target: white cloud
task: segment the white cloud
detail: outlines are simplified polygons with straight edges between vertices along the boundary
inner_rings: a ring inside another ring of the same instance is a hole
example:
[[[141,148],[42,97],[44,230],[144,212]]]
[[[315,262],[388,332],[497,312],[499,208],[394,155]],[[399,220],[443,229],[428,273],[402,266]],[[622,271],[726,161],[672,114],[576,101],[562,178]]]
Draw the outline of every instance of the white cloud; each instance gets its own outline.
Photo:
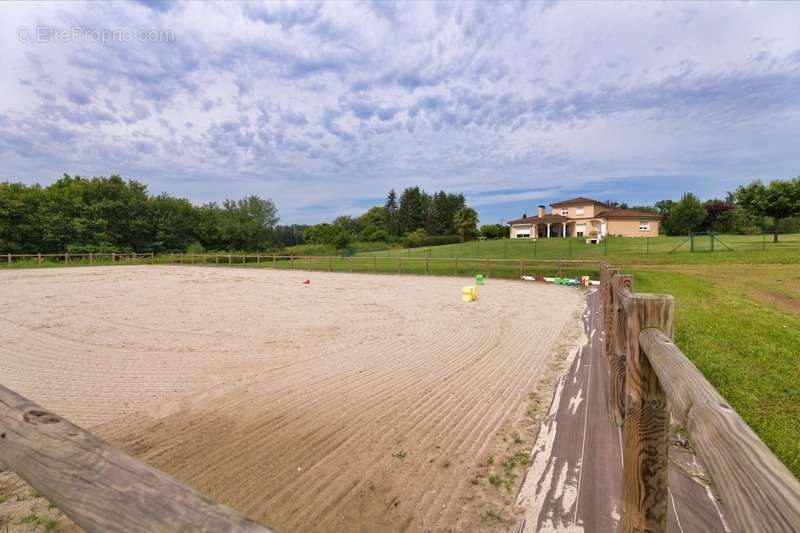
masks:
[[[555,186],[564,190],[613,177],[691,174],[718,181],[755,176],[782,177],[797,167],[792,144],[800,132],[800,55],[799,10],[789,3],[641,3],[618,4],[428,3],[331,3],[261,4],[206,3],[160,4],[155,9],[136,3],[4,4],[0,7],[0,40],[7,72],[0,79],[0,178],[47,182],[64,172],[103,176],[115,172],[147,182],[153,192],[167,191],[202,202],[253,193],[275,198],[286,221],[313,220],[356,209],[390,189],[413,185],[463,191],[477,207],[539,199]],[[175,39],[167,42],[20,42],[20,28],[170,30]]]

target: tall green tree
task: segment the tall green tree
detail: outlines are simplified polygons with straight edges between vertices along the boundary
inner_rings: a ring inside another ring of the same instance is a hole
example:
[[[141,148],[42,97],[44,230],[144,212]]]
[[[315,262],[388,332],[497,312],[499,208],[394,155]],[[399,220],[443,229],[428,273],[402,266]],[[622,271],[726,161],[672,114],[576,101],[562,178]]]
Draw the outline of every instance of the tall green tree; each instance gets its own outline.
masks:
[[[401,233],[411,232],[420,228],[424,228],[426,220],[425,205],[422,192],[419,187],[408,187],[401,193],[398,211],[398,222]]]
[[[735,193],[735,197],[738,204],[753,215],[772,218],[773,222],[773,242],[779,242],[779,224],[782,219],[794,216],[800,215],[800,177],[790,180],[773,180],[766,186],[759,180],[751,182],[748,186],[740,186]]]
[[[219,218],[221,240],[227,244],[228,249],[249,250],[260,250],[268,248],[274,243],[274,228],[279,220],[277,209],[271,199],[265,200],[253,195],[240,200],[225,200]]]
[[[453,223],[453,215],[460,209],[466,207],[466,203],[463,194],[446,193],[445,191],[438,191],[433,198],[433,214],[434,220],[433,233],[437,235],[451,235],[456,233]]]
[[[696,196],[691,193],[685,193],[679,202],[672,206],[667,216],[667,221],[668,234],[675,235],[687,234],[688,232],[699,230],[706,217],[706,212],[704,206]]]
[[[400,229],[398,217],[398,211],[399,207],[396,192],[392,188],[387,196],[387,198],[384,206],[385,214],[385,226],[390,235],[397,236],[400,234]]]
[[[460,238],[461,242],[472,239],[478,234],[477,225],[478,221],[479,221],[477,213],[474,209],[467,207],[460,209],[454,214],[453,223],[456,231]]]
[[[0,183],[0,251],[8,253],[36,253],[43,250],[43,227],[41,222],[42,206],[45,196],[45,192],[39,185],[29,186],[19,183]]]

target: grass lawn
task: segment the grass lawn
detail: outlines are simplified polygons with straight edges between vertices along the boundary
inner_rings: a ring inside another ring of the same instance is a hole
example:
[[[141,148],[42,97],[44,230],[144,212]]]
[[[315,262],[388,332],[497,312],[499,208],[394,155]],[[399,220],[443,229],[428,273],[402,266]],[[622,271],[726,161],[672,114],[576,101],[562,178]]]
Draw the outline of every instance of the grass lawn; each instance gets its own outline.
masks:
[[[722,265],[703,268],[678,266],[671,268],[625,269],[635,276],[635,290],[641,292],[670,293],[676,298],[676,343],[717,389],[796,476],[800,477],[800,270],[796,266],[778,265],[741,265],[734,268]]]
[[[603,260],[618,264],[656,264],[760,263],[800,263],[800,234],[783,234],[778,243],[772,243],[770,236],[725,235],[719,237],[714,252],[710,253],[710,238],[696,237],[695,244],[696,253],[691,252],[686,237],[628,238],[609,238],[598,244],[586,244],[585,239],[575,238],[563,239],[559,238],[531,240],[517,239],[474,241],[458,244],[410,249],[399,249],[365,252],[357,255],[385,257],[403,256],[407,257],[458,258],[559,259]],[[725,243],[730,249],[719,243]]]

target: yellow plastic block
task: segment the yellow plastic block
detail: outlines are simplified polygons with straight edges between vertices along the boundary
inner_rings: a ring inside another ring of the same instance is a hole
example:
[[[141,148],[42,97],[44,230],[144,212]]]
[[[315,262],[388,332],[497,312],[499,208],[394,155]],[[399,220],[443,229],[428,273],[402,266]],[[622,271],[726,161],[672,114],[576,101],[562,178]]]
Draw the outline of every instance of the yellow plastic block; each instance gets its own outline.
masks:
[[[466,286],[462,288],[462,301],[467,302],[473,301],[477,300],[477,286]]]

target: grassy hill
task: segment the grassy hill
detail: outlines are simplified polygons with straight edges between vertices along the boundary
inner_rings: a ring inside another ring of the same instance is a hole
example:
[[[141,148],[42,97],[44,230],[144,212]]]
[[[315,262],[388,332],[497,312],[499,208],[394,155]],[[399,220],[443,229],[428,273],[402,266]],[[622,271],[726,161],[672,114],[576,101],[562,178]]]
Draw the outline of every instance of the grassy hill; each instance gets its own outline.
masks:
[[[662,263],[667,264],[725,263],[736,262],[758,263],[769,262],[792,263],[800,262],[800,234],[785,234],[780,236],[780,243],[771,243],[771,236],[754,235],[723,235],[716,237],[713,254],[709,237],[695,237],[695,253],[691,252],[688,237],[627,238],[611,237],[598,244],[588,244],[581,238],[559,238],[532,240],[516,239],[473,241],[457,244],[407,249],[395,249],[365,252],[358,254],[381,257],[425,257],[438,258],[547,259],[601,260],[615,263],[634,264]]]

